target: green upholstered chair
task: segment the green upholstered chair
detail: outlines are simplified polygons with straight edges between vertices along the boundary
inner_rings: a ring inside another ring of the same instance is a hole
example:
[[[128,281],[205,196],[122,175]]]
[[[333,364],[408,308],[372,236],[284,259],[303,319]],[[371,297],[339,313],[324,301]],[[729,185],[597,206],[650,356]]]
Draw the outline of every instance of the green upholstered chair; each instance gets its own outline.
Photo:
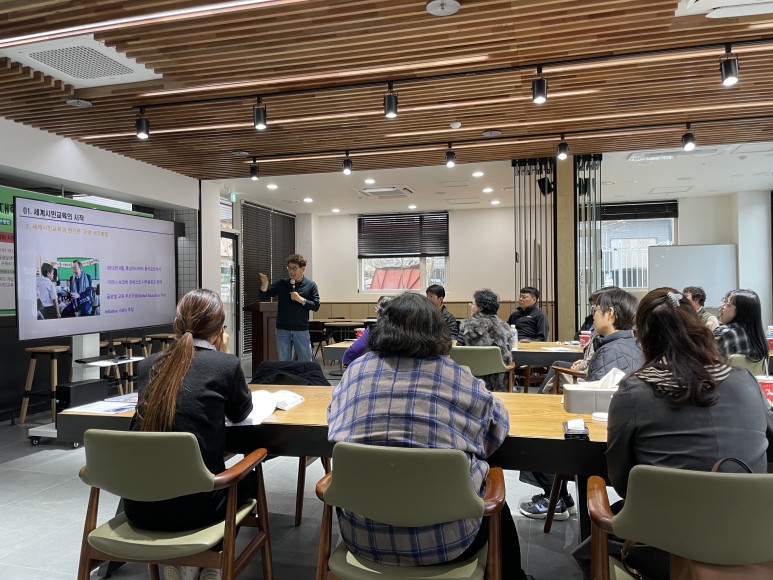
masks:
[[[216,475],[209,472],[202,459],[197,440],[192,433],[158,432],[130,432],[90,429],[84,435],[86,462],[80,473],[81,480],[91,487],[81,549],[78,580],[87,580],[92,570],[104,561],[147,562],[152,580],[159,580],[158,564],[183,565],[222,569],[222,580],[231,580],[239,574],[258,551],[262,551],[263,573],[265,579],[273,578],[268,521],[261,462],[267,454],[265,449],[255,450],[232,467]],[[122,512],[100,526],[96,526],[100,491],[139,501],[159,501],[193,493],[213,491],[217,489],[228,489],[227,511],[225,520],[207,527],[179,532],[161,532],[144,530],[134,526]],[[246,476],[257,477],[257,497],[237,506],[236,484]],[[237,526],[254,527],[259,530],[237,557],[235,551]]]
[[[671,553],[671,578],[684,578],[687,570],[692,574],[707,572],[721,575],[710,578],[770,578],[773,571],[773,544],[770,540],[770,523],[773,518],[773,475],[761,474],[703,472],[639,465],[633,468],[630,474],[624,508],[616,515],[612,514],[604,480],[596,475],[588,481],[588,503],[591,520],[592,567],[591,578],[598,580],[613,578],[632,578],[618,560],[608,557],[608,533],[655,547]]]
[[[487,480],[485,498],[480,498],[472,487],[468,457],[461,450],[386,447],[338,442],[333,449],[333,471],[322,478],[316,488],[317,496],[325,502],[317,563],[317,580],[327,579],[328,568],[340,580],[479,579],[499,580],[501,576],[501,538],[500,515],[505,499],[504,479],[501,468],[491,466]],[[461,562],[415,567],[378,564],[350,554],[343,541],[331,554],[332,507],[339,507],[379,522],[402,527],[417,527],[466,518],[489,517],[489,542],[474,558]]]
[[[495,346],[453,346],[450,352],[450,356],[457,364],[468,367],[473,375],[477,377],[498,373],[508,373],[508,392],[513,392],[513,372],[515,368],[514,364],[505,365],[502,359],[502,354],[499,348]]]
[[[750,371],[752,375],[756,376],[765,374],[766,369],[765,358],[764,358],[759,361],[751,361],[746,355],[740,354],[733,354],[728,357],[728,364],[733,367],[744,368]]]

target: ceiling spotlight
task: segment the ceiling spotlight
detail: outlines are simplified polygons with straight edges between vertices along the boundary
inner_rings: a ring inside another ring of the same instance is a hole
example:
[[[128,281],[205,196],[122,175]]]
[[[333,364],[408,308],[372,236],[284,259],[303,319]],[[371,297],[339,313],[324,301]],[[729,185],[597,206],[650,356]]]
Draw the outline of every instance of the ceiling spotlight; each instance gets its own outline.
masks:
[[[138,139],[145,140],[149,138],[150,130],[150,125],[149,121],[145,115],[145,111],[144,107],[141,107],[138,116],[136,120],[136,135]]]
[[[250,179],[256,182],[259,178],[259,167],[256,161],[256,157],[253,157],[252,163],[250,167]]]
[[[473,177],[478,178],[484,176],[484,172],[480,171],[476,171],[472,173],[472,175]]]
[[[387,118],[391,119],[397,117],[398,107],[398,95],[394,92],[393,87],[393,83],[390,81],[388,84],[388,91],[384,98],[384,113]]]
[[[696,142],[694,133],[691,129],[690,123],[687,123],[685,132],[684,132],[681,140],[684,151],[688,152],[694,150],[696,146]]]
[[[490,204],[493,205],[499,205],[501,202],[498,200],[491,200]]]
[[[274,190],[278,189],[278,187],[277,185],[273,183],[269,183],[267,186],[268,189],[270,190]]]
[[[342,163],[342,170],[345,175],[349,175],[352,173],[352,169],[353,165],[352,160],[349,156],[349,151],[346,151],[346,156]]]
[[[407,207],[412,210],[417,209],[417,206],[414,204],[412,204]]]
[[[253,123],[256,130],[262,131],[267,128],[267,112],[265,106],[262,101],[262,97],[257,97],[257,102],[253,109]]]
[[[450,142],[448,145],[448,150],[445,155],[445,162],[447,167],[451,168],[455,166],[456,160],[456,154],[452,149],[452,145]]]
[[[332,208],[331,211],[333,213],[340,213],[341,210],[338,208]]]
[[[364,181],[364,183],[371,185],[375,183],[375,179],[371,178],[366,178]]]
[[[482,191],[487,194],[491,193],[493,192],[493,188],[491,187],[484,187]]]
[[[532,79],[532,90],[533,102],[536,104],[542,104],[547,101],[548,91],[548,79],[542,74],[542,66],[538,66],[536,70],[536,77]]]
[[[557,153],[556,155],[559,160],[564,160],[568,158],[569,152],[569,146],[565,139],[564,134],[561,134],[561,140],[557,147]]]
[[[309,197],[306,197],[302,200],[306,203],[311,203],[313,202],[313,198]]]
[[[727,87],[735,85],[739,79],[739,66],[737,56],[732,53],[732,47],[730,44],[726,44],[725,49],[725,54],[720,61],[720,69],[722,81],[722,84]]]

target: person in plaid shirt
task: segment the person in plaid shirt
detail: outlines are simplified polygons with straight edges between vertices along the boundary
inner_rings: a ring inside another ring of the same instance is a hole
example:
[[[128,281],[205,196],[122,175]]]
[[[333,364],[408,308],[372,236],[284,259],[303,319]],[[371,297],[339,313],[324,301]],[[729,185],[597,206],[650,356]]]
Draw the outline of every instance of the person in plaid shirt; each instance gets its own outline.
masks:
[[[714,335],[720,349],[727,357],[733,354],[745,354],[750,361],[759,361],[768,356],[768,347],[767,342],[762,324],[760,299],[756,293],[750,290],[735,290],[728,293],[723,300],[719,309],[719,318],[721,325],[714,330]]]
[[[485,459],[501,445],[509,430],[509,418],[506,408],[486,388],[483,381],[474,377],[446,356],[450,350],[450,332],[439,311],[426,297],[413,293],[406,293],[392,300],[382,311],[379,321],[370,328],[368,343],[371,352],[355,360],[346,370],[338,386],[333,389],[332,401],[328,409],[329,440],[388,446],[461,449],[469,455],[471,480],[478,493],[483,497],[488,467]],[[373,521],[342,509],[336,509],[343,539],[350,551],[365,559],[386,564],[415,566],[436,564],[470,557],[484,545],[488,532],[481,519],[466,519],[425,527],[395,527]],[[509,508],[502,511],[503,578],[530,578],[521,571],[518,537]]]

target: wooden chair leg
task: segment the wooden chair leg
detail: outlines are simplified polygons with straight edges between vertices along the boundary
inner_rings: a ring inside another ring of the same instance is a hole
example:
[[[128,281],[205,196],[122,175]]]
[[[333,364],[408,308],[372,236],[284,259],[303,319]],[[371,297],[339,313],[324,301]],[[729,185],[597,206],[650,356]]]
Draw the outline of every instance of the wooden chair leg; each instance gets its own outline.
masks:
[[[561,487],[563,482],[573,480],[572,476],[560,474],[556,474],[551,488],[548,510],[546,514],[545,523],[543,529],[543,533],[550,533],[552,525]]]
[[[303,456],[299,457],[298,472],[296,495],[296,503],[294,524],[296,527],[300,525],[302,517],[304,496],[306,470],[309,457]]]
[[[19,424],[22,425],[25,423],[30,397],[37,360],[33,353],[30,360],[26,382],[25,384],[19,420]]]

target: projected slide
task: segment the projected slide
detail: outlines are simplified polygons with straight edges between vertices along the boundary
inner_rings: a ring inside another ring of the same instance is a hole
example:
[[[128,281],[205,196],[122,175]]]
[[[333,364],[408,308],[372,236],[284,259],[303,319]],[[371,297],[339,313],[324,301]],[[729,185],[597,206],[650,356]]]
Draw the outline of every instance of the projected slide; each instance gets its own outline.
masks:
[[[174,223],[128,215],[16,197],[15,203],[16,283],[19,338],[23,340],[168,324],[173,320],[176,301],[176,281]]]

